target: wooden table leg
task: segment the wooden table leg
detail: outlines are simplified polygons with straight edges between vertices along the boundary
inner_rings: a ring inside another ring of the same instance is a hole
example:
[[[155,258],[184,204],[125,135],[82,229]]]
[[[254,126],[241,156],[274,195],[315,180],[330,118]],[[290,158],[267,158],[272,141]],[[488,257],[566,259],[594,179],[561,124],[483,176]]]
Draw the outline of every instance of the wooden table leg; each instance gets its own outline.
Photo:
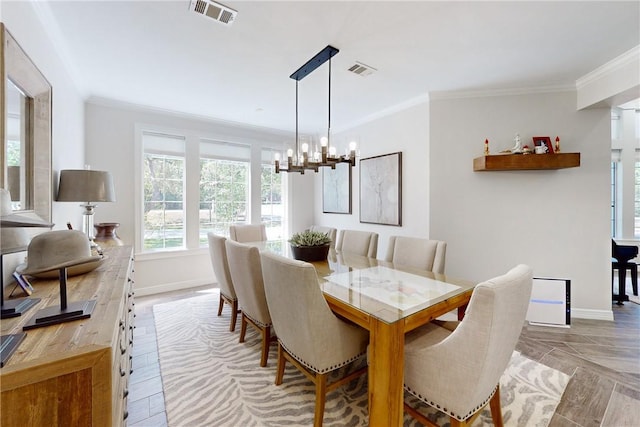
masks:
[[[385,323],[372,317],[370,327],[369,370],[368,380],[369,394],[369,426],[403,426],[403,381],[404,359],[404,322],[400,321],[392,324]]]

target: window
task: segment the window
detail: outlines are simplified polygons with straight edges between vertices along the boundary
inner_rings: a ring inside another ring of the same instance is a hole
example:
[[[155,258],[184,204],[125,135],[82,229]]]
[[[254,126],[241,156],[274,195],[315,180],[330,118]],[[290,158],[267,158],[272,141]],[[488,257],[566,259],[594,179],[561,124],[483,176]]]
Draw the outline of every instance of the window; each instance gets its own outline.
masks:
[[[199,223],[199,246],[208,246],[207,232],[212,232],[229,237],[229,224],[247,221],[250,196],[249,191],[250,163],[250,146],[207,140],[202,140],[200,144]]]
[[[281,239],[285,237],[283,220],[285,216],[284,204],[283,199],[282,173],[276,174],[272,162],[274,150],[269,149],[263,149],[261,152],[261,221],[266,224],[267,237],[269,240],[276,239]]]
[[[185,214],[184,210],[185,202],[184,194],[185,178],[185,141],[183,137],[150,133],[143,133],[143,185],[144,189],[143,204],[143,249],[148,250],[179,248],[185,247]]]

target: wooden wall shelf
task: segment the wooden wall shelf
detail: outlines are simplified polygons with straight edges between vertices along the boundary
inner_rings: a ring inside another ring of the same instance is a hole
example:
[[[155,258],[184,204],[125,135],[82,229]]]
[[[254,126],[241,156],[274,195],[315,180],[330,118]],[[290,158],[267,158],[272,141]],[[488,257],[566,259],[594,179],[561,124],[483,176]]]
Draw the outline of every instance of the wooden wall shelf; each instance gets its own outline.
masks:
[[[522,170],[547,170],[568,168],[580,166],[580,153],[557,153],[553,154],[509,154],[489,155],[475,158],[473,162],[474,171],[499,171]]]

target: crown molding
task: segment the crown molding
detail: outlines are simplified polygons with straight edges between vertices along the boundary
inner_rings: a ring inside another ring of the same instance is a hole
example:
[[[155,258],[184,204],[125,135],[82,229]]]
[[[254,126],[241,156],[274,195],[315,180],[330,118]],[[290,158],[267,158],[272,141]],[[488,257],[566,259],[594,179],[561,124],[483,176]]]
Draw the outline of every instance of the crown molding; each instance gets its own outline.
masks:
[[[579,90],[590,84],[607,76],[629,65],[631,65],[635,62],[640,63],[640,44],[612,60],[606,63],[576,80],[576,88]]]

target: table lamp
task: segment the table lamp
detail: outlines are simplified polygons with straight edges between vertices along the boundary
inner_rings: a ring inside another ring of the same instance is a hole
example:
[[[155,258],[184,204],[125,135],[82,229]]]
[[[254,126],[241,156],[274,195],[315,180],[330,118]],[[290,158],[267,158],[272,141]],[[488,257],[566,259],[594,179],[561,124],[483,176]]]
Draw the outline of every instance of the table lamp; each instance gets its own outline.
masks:
[[[96,206],[95,202],[115,202],[115,191],[111,172],[86,169],[80,170],[61,170],[58,191],[57,201],[62,202],[83,202],[80,206],[84,208],[83,215],[83,232],[88,236],[89,240],[93,242],[93,219],[94,211]]]

